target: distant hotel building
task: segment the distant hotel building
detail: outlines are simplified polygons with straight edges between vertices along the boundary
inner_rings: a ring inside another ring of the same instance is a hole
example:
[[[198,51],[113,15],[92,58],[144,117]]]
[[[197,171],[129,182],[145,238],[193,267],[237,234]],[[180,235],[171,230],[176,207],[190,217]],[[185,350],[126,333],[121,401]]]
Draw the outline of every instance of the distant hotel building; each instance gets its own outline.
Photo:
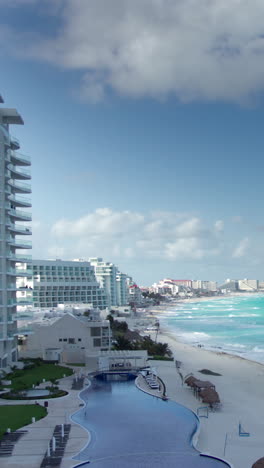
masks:
[[[27,249],[31,248],[31,242],[20,237],[31,235],[31,229],[24,222],[31,221],[31,213],[23,210],[31,207],[31,201],[19,195],[31,193],[31,186],[23,181],[31,180],[30,172],[25,168],[31,165],[30,158],[17,152],[20,147],[19,142],[9,134],[9,126],[12,124],[23,124],[23,120],[15,109],[0,108],[0,201],[0,245],[1,243],[0,263],[0,368],[6,368],[17,361],[17,337],[16,304],[20,305],[20,300],[16,298],[16,281],[17,277],[29,276],[32,274],[30,267],[26,270],[16,268],[17,263],[26,262],[30,262],[30,256],[23,252]],[[28,304],[29,299],[26,292],[22,304]],[[16,249],[21,249],[22,253],[17,254]],[[3,101],[0,95],[0,102],[2,105]]]
[[[56,307],[60,304],[75,303],[88,303],[100,309],[105,309],[108,304],[107,297],[104,290],[96,280],[94,269],[89,262],[76,261],[48,260],[33,260],[33,280],[22,283],[20,279],[19,285],[27,286],[27,291],[33,288],[33,303],[34,307],[47,308],[51,308]],[[18,293],[23,297],[24,292]]]
[[[119,306],[123,306],[127,305],[129,301],[128,298],[128,290],[127,279],[127,275],[118,271],[116,275],[117,298],[117,305]]]
[[[115,306],[119,305],[117,297],[117,278],[118,270],[116,266],[112,263],[108,262],[103,262],[103,258],[99,258],[90,258],[89,261],[94,268],[96,279],[99,283],[101,287],[105,290],[107,297],[107,303],[108,307]]]
[[[217,290],[217,282],[213,281],[197,280],[193,280],[192,283],[192,289],[197,290],[212,292],[216,292]]]

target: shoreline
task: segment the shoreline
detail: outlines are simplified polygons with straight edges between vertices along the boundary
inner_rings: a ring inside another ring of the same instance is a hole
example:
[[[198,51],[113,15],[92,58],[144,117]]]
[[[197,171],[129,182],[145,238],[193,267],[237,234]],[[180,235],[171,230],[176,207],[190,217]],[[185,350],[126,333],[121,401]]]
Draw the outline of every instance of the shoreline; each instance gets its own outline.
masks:
[[[163,361],[153,361],[153,365],[166,386],[168,397],[197,413],[198,408],[207,406],[197,399],[193,393],[192,389],[183,384],[180,374],[184,377],[191,373],[200,380],[209,380],[214,384],[219,395],[222,406],[219,410],[209,413],[208,419],[204,417],[200,418],[201,428],[197,448],[200,452],[207,452],[225,459],[233,464],[234,468],[250,468],[257,459],[264,456],[263,439],[262,435],[264,415],[263,399],[264,393],[264,365],[259,363],[226,353],[207,350],[182,343],[162,332],[159,341],[168,343],[173,353],[174,359],[180,362],[180,373],[176,370],[175,362]],[[251,434],[247,438],[239,436],[239,423],[241,423],[244,430]],[[200,372],[204,368],[221,375],[206,375]]]
[[[263,353],[262,360],[257,360],[257,357],[250,357],[249,353],[254,351],[243,351],[228,349],[221,346],[215,346],[209,345],[205,342],[201,342],[197,339],[197,343],[191,342],[187,342],[181,339],[181,336],[177,337],[177,332],[170,327],[163,324],[161,324],[158,336],[164,335],[169,337],[177,342],[193,347],[195,349],[201,348],[210,352],[216,353],[220,353],[225,354],[253,362],[264,365],[264,350]],[[202,302],[200,298],[189,298],[181,300],[174,301],[168,304],[166,302],[149,310],[150,314],[151,312],[150,318],[160,321],[162,316],[162,312],[166,312],[171,308],[176,308],[178,304],[189,303],[211,302],[213,300],[222,300],[227,298],[242,297],[252,297],[252,295],[264,295],[263,293],[255,292],[250,293],[234,293],[223,296],[215,296],[203,298]],[[148,334],[148,330],[144,330],[144,334]]]
[[[206,406],[194,396],[192,389],[182,382],[181,373],[184,378],[191,373],[198,379],[211,381],[219,394],[222,407],[214,412],[209,411],[208,420],[205,416],[200,418],[200,431],[197,448],[201,452],[206,452],[227,460],[236,468],[250,468],[256,460],[264,456],[263,435],[264,407],[263,403],[264,391],[264,363],[249,359],[240,355],[227,352],[223,349],[214,350],[181,341],[168,329],[161,325],[158,335],[157,341],[167,343],[172,351],[174,359],[180,363],[179,373],[174,362],[166,361],[152,361],[151,365],[156,369],[157,373],[165,383],[168,397],[191,410],[197,414],[198,408]],[[148,317],[151,323],[170,307],[177,307],[178,300],[175,304],[163,304],[151,309],[151,313]],[[239,432],[239,426],[240,422],[244,431],[249,433],[249,437],[240,437]],[[204,368],[221,375],[206,375],[200,372]],[[155,331],[144,331],[154,339],[156,335]],[[201,302],[196,298],[193,302]],[[205,298],[211,302],[213,298]]]

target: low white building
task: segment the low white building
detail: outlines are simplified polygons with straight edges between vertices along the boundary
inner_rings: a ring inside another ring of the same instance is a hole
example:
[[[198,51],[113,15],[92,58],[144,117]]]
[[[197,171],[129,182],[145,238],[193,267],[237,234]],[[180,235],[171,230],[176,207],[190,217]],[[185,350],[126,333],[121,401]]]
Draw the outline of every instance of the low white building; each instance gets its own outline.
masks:
[[[148,354],[146,350],[136,350],[138,351],[130,350],[112,350],[107,352],[106,351],[102,351],[98,354],[91,355],[93,354],[87,352],[86,359],[86,364],[87,368],[96,371],[111,371],[130,370],[143,368],[148,366]]]
[[[239,290],[244,291],[254,291],[258,290],[258,280],[254,279],[251,280],[249,279],[238,280],[238,286]]]
[[[33,333],[28,335],[19,348],[20,357],[40,357],[46,360],[52,360],[65,363],[85,363],[87,353],[98,354],[102,351],[109,351],[111,346],[111,332],[109,320],[92,320],[84,316],[77,317],[67,312],[64,316],[36,323],[32,322],[32,329]]]

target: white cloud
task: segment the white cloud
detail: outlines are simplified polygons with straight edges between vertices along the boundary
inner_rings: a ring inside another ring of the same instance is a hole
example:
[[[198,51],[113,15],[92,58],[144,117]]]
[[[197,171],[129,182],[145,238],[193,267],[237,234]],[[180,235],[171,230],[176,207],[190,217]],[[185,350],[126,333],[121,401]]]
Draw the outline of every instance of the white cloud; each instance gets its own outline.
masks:
[[[144,218],[142,214],[128,211],[118,212],[114,212],[107,208],[96,209],[95,212],[82,217],[73,222],[65,219],[60,220],[53,225],[52,229],[52,233],[59,237],[79,237],[88,236],[95,237],[108,235],[112,236],[116,235],[121,236],[130,232],[130,230],[143,224]]]
[[[138,97],[147,96],[163,98],[173,93],[184,102],[196,99],[242,101],[264,90],[264,45],[263,28],[264,0],[117,0],[113,1],[105,0],[88,1],[84,0],[61,0],[56,2],[57,7],[54,11],[58,17],[58,29],[49,37],[36,37],[34,41],[28,32],[24,34],[11,29],[2,31],[2,36],[7,34],[14,53],[59,65],[67,69],[78,69],[82,71],[82,92],[84,96],[94,100],[102,99],[108,86],[121,95]],[[34,0],[9,0],[14,6],[23,3],[34,3]],[[47,2],[48,10],[51,2]]]
[[[67,244],[68,252],[67,257],[72,257],[96,255],[119,258],[155,258],[172,260],[179,259],[189,259],[198,260],[207,256],[218,255],[219,251],[219,242],[215,233],[214,227],[206,227],[202,220],[188,215],[171,212],[142,214],[142,213],[127,211],[119,212],[104,207],[75,220],[62,219],[57,221],[52,227],[51,232],[56,244]]]
[[[235,258],[240,258],[246,255],[248,248],[250,244],[250,242],[248,238],[246,237],[240,241],[238,245],[234,250],[232,254],[232,257]]]
[[[215,231],[221,233],[219,232],[223,232],[224,228],[224,221],[222,220],[217,220],[215,223],[214,228],[215,226]]]

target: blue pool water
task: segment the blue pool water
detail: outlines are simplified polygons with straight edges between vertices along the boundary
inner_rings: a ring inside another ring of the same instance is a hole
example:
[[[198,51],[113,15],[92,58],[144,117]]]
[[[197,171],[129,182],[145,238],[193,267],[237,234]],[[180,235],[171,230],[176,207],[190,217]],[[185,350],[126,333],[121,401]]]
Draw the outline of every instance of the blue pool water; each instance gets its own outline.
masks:
[[[223,299],[218,299],[205,301],[189,302],[181,302],[160,314],[159,319],[162,326],[166,328],[176,336],[179,340],[193,345],[202,344],[207,348],[215,350],[222,350],[233,354],[237,354],[249,359],[264,363],[264,294],[253,294],[243,296],[227,297]]]
[[[186,468],[225,468],[229,466],[220,461],[200,456],[198,452],[191,446],[191,439],[197,428],[198,421],[192,412],[176,403],[149,396],[136,388],[134,381],[122,382],[115,381],[111,382],[93,381],[92,386],[82,392],[81,396],[86,403],[85,407],[73,416],[73,420],[87,428],[91,434],[91,443],[78,455],[77,460],[90,461],[84,467],[93,466],[97,468],[125,468],[129,467],[160,468],[173,468],[177,467]]]

